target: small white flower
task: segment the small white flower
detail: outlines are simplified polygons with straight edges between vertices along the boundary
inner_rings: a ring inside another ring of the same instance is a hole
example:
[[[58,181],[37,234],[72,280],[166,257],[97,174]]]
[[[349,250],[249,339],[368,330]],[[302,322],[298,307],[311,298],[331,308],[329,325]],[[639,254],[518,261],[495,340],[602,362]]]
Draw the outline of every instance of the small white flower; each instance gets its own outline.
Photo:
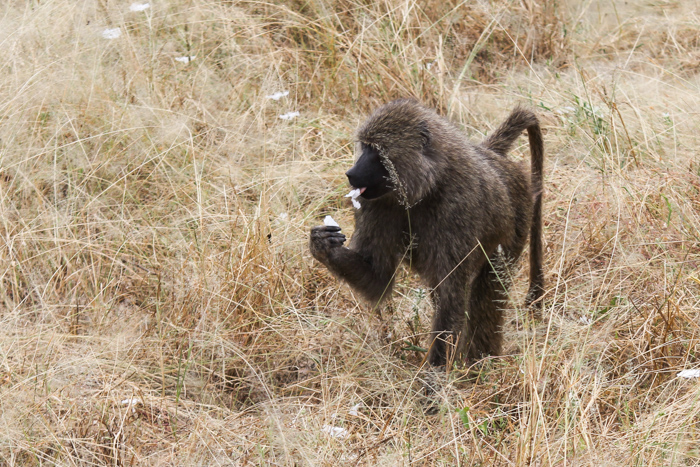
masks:
[[[352,201],[353,206],[357,209],[360,209],[361,205],[359,201],[357,199],[360,195],[362,192],[362,190],[358,188],[353,190],[344,197],[350,197]]]
[[[288,220],[289,217],[287,213],[283,212],[278,216],[281,221],[285,221]]]
[[[281,92],[277,92],[270,95],[265,96],[265,97],[276,101],[280,99],[289,95],[289,91],[283,91]]]
[[[292,111],[294,112],[289,112],[285,114],[281,115],[278,117],[284,120],[290,120],[300,115],[301,114],[297,111]]]
[[[324,425],[321,431],[335,438],[346,438],[349,434],[347,430],[341,427],[336,427],[328,425]]]
[[[581,316],[579,319],[580,322],[586,325],[591,325],[592,323],[592,321],[590,317]]]
[[[110,40],[119,38],[121,36],[121,32],[120,28],[115,28],[109,29],[110,28],[106,29],[102,32],[102,37]]]
[[[325,226],[332,226],[339,227],[339,224],[329,215],[328,215],[324,218],[324,222],[323,220]]]
[[[677,374],[677,377],[690,379],[691,378],[700,378],[700,369],[685,369],[687,370],[683,370]]]
[[[131,398],[129,399],[125,399],[121,401],[121,404],[124,405],[137,405],[141,403],[141,400],[137,398]]]
[[[555,110],[556,113],[561,114],[575,113],[575,108],[570,106],[566,106]]]
[[[360,402],[352,407],[350,409],[348,413],[353,416],[359,416],[359,410],[363,407],[363,403]]]
[[[186,56],[176,57],[175,60],[182,63],[188,63],[192,61],[196,58],[196,55],[191,55],[193,56]]]
[[[150,8],[150,3],[132,3],[129,9],[133,12],[137,12],[144,11],[149,8]]]

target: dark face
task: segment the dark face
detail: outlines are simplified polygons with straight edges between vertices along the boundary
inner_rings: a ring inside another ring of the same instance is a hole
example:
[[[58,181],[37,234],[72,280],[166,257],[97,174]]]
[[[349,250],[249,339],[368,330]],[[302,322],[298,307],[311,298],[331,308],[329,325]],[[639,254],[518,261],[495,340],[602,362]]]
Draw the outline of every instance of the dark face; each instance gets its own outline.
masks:
[[[367,199],[375,199],[391,191],[393,187],[390,181],[389,173],[382,162],[378,151],[372,147],[361,143],[362,153],[356,163],[350,170],[346,172],[349,182],[353,187],[360,189],[362,198]]]

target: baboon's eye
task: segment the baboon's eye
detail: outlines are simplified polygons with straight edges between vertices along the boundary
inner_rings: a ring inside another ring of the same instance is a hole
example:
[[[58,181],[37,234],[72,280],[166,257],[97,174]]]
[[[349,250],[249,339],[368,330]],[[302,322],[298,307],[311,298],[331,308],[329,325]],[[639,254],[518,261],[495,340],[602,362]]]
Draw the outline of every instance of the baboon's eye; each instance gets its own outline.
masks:
[[[419,126],[419,132],[422,139],[423,145],[423,147],[427,146],[430,142],[430,131],[426,122],[422,122]]]

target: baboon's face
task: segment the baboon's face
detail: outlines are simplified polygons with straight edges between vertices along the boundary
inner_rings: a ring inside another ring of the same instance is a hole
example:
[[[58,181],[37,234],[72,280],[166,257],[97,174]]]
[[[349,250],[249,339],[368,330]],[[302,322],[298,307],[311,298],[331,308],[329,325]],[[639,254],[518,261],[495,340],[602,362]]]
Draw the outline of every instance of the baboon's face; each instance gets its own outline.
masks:
[[[365,199],[375,199],[391,191],[393,187],[390,181],[389,173],[382,161],[378,151],[374,148],[361,142],[360,145],[362,152],[356,163],[350,170],[346,172],[349,182],[354,188],[360,189],[361,196]]]

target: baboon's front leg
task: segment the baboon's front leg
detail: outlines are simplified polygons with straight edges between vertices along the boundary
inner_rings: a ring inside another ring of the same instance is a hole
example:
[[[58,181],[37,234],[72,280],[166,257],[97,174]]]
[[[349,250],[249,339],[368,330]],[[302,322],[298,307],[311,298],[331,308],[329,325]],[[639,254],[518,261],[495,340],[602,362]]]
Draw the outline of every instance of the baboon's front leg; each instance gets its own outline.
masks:
[[[372,255],[367,252],[361,253],[353,249],[344,247],[345,237],[338,227],[324,226],[312,228],[310,236],[310,249],[314,257],[322,263],[336,276],[347,283],[367,300],[375,304],[390,295],[393,282],[393,275],[397,265],[396,258],[384,252]]]

